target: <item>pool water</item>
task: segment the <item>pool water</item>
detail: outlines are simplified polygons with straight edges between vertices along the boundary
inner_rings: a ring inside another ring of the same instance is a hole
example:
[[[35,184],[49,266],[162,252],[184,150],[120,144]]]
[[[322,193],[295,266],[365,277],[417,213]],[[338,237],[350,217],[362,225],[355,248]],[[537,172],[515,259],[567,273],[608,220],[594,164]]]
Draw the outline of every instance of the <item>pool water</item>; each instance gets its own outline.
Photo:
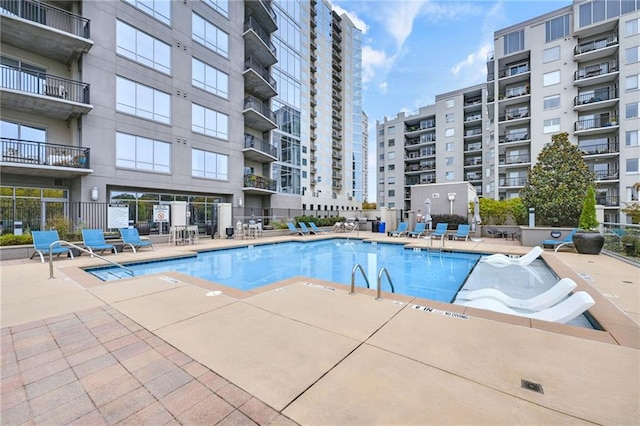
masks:
[[[202,252],[193,257],[125,265],[138,276],[169,271],[175,271],[243,290],[251,290],[278,281],[298,276],[305,276],[350,285],[354,265],[360,264],[364,270],[371,288],[377,288],[378,275],[382,267],[386,269],[395,288],[396,293],[451,303],[481,256],[477,254],[407,249],[402,245],[334,239],[310,242],[290,242]],[[130,277],[117,267],[101,267],[86,270],[104,281]],[[365,279],[359,270],[355,274],[356,287],[366,287]],[[390,291],[390,285],[385,275],[381,279],[383,291]]]

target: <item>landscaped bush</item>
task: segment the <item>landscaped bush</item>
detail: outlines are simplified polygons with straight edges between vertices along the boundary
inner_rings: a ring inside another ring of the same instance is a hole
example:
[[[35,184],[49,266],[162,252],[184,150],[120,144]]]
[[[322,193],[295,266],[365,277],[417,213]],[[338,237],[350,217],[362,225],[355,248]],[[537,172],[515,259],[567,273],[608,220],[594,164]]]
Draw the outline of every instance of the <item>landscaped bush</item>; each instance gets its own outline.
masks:
[[[5,234],[0,236],[0,246],[24,245],[33,244],[33,242],[31,234],[17,235],[9,234]]]
[[[299,216],[294,218],[296,224],[301,221],[307,224],[310,222],[314,222],[318,227],[325,226],[333,226],[337,222],[344,222],[347,220],[343,217],[332,217],[320,218],[313,216]]]
[[[432,227],[434,230],[437,223],[448,223],[448,230],[458,230],[458,225],[463,224],[468,224],[467,218],[460,215],[454,214],[443,214],[439,215],[432,215],[432,222],[433,226]]]

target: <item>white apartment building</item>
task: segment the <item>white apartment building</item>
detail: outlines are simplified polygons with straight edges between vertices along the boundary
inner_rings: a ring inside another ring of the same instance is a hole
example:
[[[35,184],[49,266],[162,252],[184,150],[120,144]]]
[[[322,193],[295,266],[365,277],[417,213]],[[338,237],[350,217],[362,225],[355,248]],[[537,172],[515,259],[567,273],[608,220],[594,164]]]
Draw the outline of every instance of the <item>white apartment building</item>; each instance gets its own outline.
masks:
[[[627,203],[638,201],[638,183],[640,179],[640,93],[639,89],[640,69],[640,6],[632,1],[611,0],[603,1],[576,0],[572,5],[498,31],[494,34],[495,48],[487,60],[487,83],[437,96],[435,104],[421,108],[414,114],[400,114],[377,123],[378,177],[378,201],[381,206],[409,209],[412,184],[468,180],[481,196],[502,199],[516,197],[527,181],[528,173],[541,150],[554,133],[567,132],[571,141],[579,147],[589,168],[595,172],[597,187],[597,202],[605,207],[605,222],[627,221],[620,209]]]
[[[0,218],[5,229],[19,219],[32,229],[40,229],[48,218],[61,215],[85,219],[85,209],[95,203],[99,218],[107,203],[129,203],[131,222],[150,221],[151,205],[186,200],[193,223],[201,225],[212,219],[213,204],[230,202],[238,211],[266,215],[278,208],[332,210],[355,209],[362,200],[361,190],[365,175],[352,173],[356,158],[362,158],[362,114],[360,33],[347,18],[334,14],[328,2],[250,0],[244,1],[210,0],[167,1],[161,0],[65,1],[4,0],[0,2],[1,74]],[[312,127],[314,112],[325,120],[321,132]],[[331,152],[341,148],[342,160],[335,163]],[[313,77],[321,66],[322,82],[315,86]],[[328,31],[317,31],[321,18]],[[332,96],[332,91],[339,91],[341,99]],[[341,127],[332,128],[332,121],[338,121]]]

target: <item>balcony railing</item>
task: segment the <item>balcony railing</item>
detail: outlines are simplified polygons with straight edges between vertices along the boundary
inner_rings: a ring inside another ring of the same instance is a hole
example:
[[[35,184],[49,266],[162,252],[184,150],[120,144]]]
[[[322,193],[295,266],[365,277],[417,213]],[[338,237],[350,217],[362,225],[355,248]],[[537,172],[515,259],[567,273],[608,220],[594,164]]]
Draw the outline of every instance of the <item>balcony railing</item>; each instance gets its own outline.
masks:
[[[509,133],[499,138],[499,143],[506,143],[520,141],[529,139],[529,136],[528,131],[524,130],[525,131],[513,132]]]
[[[611,61],[598,64],[580,68],[574,73],[574,80],[579,80],[598,76],[618,71],[617,61]]]
[[[0,0],[0,13],[15,16],[72,34],[86,39],[90,39],[90,20],[78,15],[46,3],[33,1],[17,0]]]
[[[611,34],[605,37],[579,44],[574,49],[574,54],[578,55],[597,50],[601,49],[618,44],[618,39],[616,34]]]
[[[499,157],[499,163],[502,164],[515,164],[526,163],[530,162],[530,158],[529,154],[516,154],[512,155],[504,155]]]
[[[530,71],[528,64],[521,64],[523,65],[515,66],[510,66],[499,70],[499,78],[509,77],[528,72]]]
[[[244,109],[253,109],[257,111],[261,114],[266,117],[273,122],[277,121],[274,112],[269,108],[270,107],[258,99],[252,96],[247,96],[244,101]]]
[[[244,139],[244,148],[249,149],[247,148],[252,148],[265,153],[273,157],[277,157],[277,148],[265,141],[261,139],[249,134],[245,134]]]
[[[579,131],[592,129],[599,128],[608,127],[617,125],[617,116],[612,116],[610,117],[599,117],[588,119],[582,119],[577,121],[574,126],[575,131]]]
[[[258,74],[275,89],[277,88],[275,79],[272,78],[268,70],[263,66],[255,59],[250,57],[245,63],[245,70],[250,69],[254,71]]]
[[[505,187],[518,187],[525,186],[527,182],[527,177],[515,177],[517,178],[513,178],[503,179],[505,180],[500,182],[500,186]]]
[[[619,170],[615,169],[610,169],[612,170],[598,170],[594,171],[595,175],[595,180],[597,181],[618,180],[619,178]]]
[[[2,88],[40,95],[67,100],[79,103],[90,104],[89,93],[89,84],[63,78],[44,73],[18,67],[0,66],[1,82]]]
[[[499,99],[510,98],[521,96],[530,94],[529,93],[529,87],[525,86],[517,86],[519,87],[514,87],[506,89],[504,93],[499,94]]]
[[[262,176],[251,174],[245,174],[244,177],[244,188],[254,188],[267,190],[275,192],[277,187],[275,180]]]
[[[616,195],[596,195],[596,203],[597,205],[601,205],[607,207],[611,207],[618,206],[619,204],[619,199],[620,197]]]
[[[276,48],[270,40],[269,36],[260,26],[256,20],[250,17],[244,22],[244,30],[247,31],[250,29],[253,30],[264,43],[273,54],[275,57],[276,53]]]
[[[579,149],[583,155],[593,155],[602,154],[619,153],[619,146],[617,142],[609,142],[607,143],[601,144],[579,145]]]
[[[589,93],[577,95],[574,99],[574,106],[583,105],[592,103],[605,101],[618,98],[618,88],[609,88],[607,89],[599,89],[595,91],[590,91]]]
[[[90,149],[88,148],[65,145],[6,138],[0,138],[2,162],[7,163],[13,163],[37,165],[67,167],[86,169],[90,169]]]

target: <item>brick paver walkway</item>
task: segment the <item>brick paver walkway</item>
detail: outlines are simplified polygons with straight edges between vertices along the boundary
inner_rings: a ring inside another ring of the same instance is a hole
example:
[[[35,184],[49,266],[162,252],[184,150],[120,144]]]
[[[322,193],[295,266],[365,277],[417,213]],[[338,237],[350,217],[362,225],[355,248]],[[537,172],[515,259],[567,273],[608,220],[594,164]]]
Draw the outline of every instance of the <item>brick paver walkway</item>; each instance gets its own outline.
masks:
[[[105,306],[89,310],[1,329],[1,425],[37,424],[76,424],[80,425],[121,424],[247,425],[260,424],[296,425],[291,420],[170,345],[113,308]]]

